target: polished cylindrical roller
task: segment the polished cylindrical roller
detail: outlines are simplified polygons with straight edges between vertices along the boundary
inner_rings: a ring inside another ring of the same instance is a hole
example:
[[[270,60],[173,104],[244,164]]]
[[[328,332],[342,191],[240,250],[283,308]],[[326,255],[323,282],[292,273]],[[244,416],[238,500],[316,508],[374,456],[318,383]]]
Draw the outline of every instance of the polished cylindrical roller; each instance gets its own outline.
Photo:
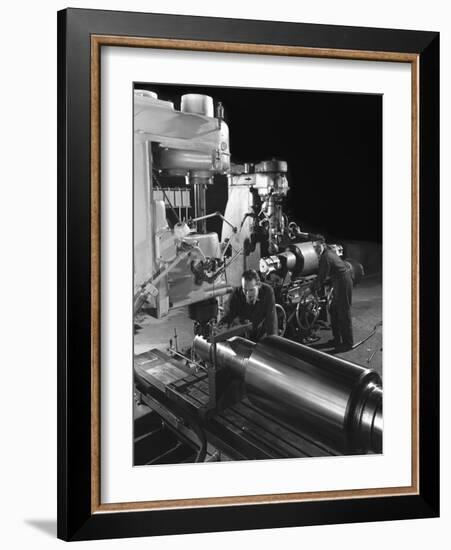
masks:
[[[217,344],[215,348],[206,341],[196,337],[193,350],[204,360],[229,368],[238,376],[243,379],[249,400],[264,410],[270,412],[275,416],[289,421],[316,439],[345,453],[364,452],[382,452],[382,393],[380,376],[374,371],[277,336],[270,336],[255,344],[242,338],[234,338]]]
[[[298,243],[292,243],[287,246],[284,251],[274,256],[260,259],[260,268],[263,273],[268,273],[277,270],[288,271],[300,276],[306,276],[317,273],[319,265],[319,259],[314,246],[314,242],[302,242]]]
[[[246,365],[247,360],[255,347],[255,343],[241,337],[234,337],[219,343],[214,346],[209,342],[200,336],[195,336],[193,343],[193,350],[198,357],[209,363],[215,363],[221,367],[225,367],[230,368],[235,375],[239,378],[244,378]]]
[[[289,267],[289,271],[294,271],[296,274],[305,276],[313,274],[318,271],[319,263],[319,258],[314,246],[314,242],[301,242],[299,243],[291,243],[286,249],[285,253],[292,253],[296,258],[296,262],[293,267]]]
[[[283,417],[301,421],[313,435],[320,435],[323,440],[346,452],[380,452],[382,448],[382,393],[380,376],[373,370],[277,336],[271,336],[266,338],[257,345],[247,364],[245,379],[250,397],[253,401]]]

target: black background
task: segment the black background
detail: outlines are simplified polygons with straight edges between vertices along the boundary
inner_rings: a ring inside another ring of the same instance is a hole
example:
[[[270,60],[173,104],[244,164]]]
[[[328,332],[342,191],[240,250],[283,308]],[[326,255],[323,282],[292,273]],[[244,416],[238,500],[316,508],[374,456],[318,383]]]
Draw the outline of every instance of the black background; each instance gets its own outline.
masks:
[[[135,89],[146,89],[157,92],[159,99],[173,101],[175,109],[179,110],[181,95],[188,93],[200,93],[213,97],[216,110],[217,101],[223,102],[226,121],[229,127],[232,163],[255,162],[275,158],[287,161],[290,191],[285,202],[285,212],[300,224],[302,230],[323,233],[328,240],[352,240],[382,242],[382,95],[218,87],[206,86],[135,83]],[[216,177],[214,188],[206,195],[210,211],[217,209],[224,210],[227,193],[225,182]]]

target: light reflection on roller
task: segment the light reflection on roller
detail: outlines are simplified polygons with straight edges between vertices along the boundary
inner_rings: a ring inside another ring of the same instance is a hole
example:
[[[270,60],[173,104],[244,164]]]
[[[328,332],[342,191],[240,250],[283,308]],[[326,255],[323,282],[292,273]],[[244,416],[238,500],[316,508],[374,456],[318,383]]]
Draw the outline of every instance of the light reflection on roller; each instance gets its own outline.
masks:
[[[375,371],[277,336],[269,336],[257,344],[238,337],[216,344],[216,360],[219,367],[230,368],[244,383],[249,400],[263,410],[270,412],[275,416],[288,421],[306,433],[344,453],[382,452],[382,390],[380,377]],[[206,362],[212,363],[213,346],[201,337],[196,337],[193,344],[195,353]]]

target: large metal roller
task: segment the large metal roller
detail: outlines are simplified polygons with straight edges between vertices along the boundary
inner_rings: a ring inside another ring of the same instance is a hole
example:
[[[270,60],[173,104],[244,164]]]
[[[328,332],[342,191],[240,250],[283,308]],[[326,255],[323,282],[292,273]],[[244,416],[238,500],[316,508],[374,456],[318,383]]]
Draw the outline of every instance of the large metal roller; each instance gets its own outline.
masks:
[[[275,416],[289,421],[309,434],[318,441],[332,446],[344,453],[365,453],[370,451],[378,453],[382,451],[382,392],[380,376],[374,371],[277,336],[269,336],[257,344],[238,337],[216,344],[216,348],[200,336],[194,339],[194,350],[201,359],[211,363],[215,361],[218,366],[229,368],[244,381],[249,400],[262,409],[271,413]]]
[[[319,263],[319,259],[315,249],[315,242],[303,242],[299,243],[293,243],[286,246],[284,251],[272,256],[261,258],[259,267],[261,272],[265,274],[269,274],[273,271],[293,272],[297,276],[305,276],[313,274],[318,271]]]

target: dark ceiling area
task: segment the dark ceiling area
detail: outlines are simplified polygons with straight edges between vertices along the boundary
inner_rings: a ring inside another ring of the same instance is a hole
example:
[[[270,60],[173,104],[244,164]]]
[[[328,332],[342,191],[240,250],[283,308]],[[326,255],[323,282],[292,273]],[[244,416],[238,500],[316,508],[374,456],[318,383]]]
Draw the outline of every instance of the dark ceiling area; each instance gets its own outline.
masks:
[[[206,86],[135,83],[135,89],[147,89],[156,92],[160,99],[173,101],[176,109],[180,109],[180,97],[186,93],[199,93],[211,96],[216,106],[219,101],[224,105],[224,117],[230,129],[230,148],[233,163],[254,162],[275,158],[287,161],[290,190],[285,203],[285,210],[290,217],[296,220],[304,231],[323,233],[328,240],[352,240],[382,242],[382,95],[264,89],[234,88]],[[208,193],[218,201],[226,201],[225,189],[222,193]],[[226,204],[214,204],[211,209],[223,209]],[[224,187],[224,181],[217,181],[214,187]]]

